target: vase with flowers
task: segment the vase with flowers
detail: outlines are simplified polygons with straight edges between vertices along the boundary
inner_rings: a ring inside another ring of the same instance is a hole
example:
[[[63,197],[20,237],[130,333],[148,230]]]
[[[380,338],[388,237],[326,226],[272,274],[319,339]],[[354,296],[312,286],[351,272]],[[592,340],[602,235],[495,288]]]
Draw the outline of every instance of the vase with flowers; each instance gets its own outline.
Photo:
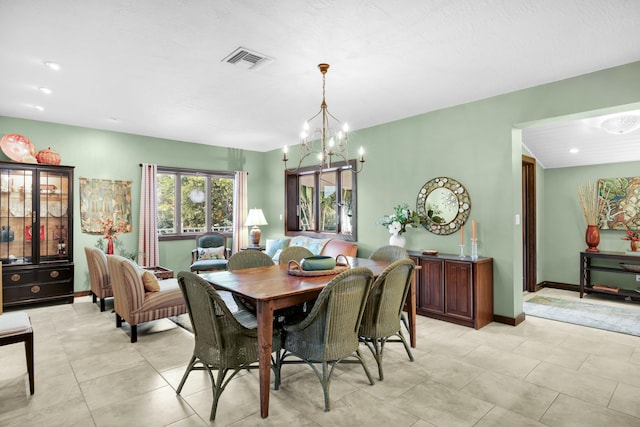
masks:
[[[632,231],[627,229],[626,232],[626,236],[620,239],[630,241],[630,246],[631,252],[637,252],[638,250],[638,243],[640,240],[640,231],[636,230]]]
[[[111,218],[107,218],[101,217],[99,220],[103,236],[102,238],[107,242],[105,253],[108,254],[114,254],[114,240],[117,240],[118,235],[124,232],[128,232],[128,226],[126,220],[122,219],[116,222]]]
[[[379,222],[382,226],[386,227],[391,235],[389,242],[389,244],[404,247],[406,244],[406,238],[401,235],[411,228],[416,228],[425,220],[417,212],[409,208],[408,204],[404,203],[394,207],[394,213],[390,215],[385,215]]]

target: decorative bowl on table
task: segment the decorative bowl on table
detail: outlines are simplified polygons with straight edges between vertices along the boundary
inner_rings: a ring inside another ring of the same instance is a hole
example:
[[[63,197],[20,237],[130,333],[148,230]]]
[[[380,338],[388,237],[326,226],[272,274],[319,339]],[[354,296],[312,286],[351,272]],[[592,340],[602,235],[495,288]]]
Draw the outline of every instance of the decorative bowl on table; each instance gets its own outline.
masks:
[[[309,271],[331,270],[336,267],[336,260],[329,256],[312,256],[301,259],[300,266],[302,270]]]
[[[640,273],[640,265],[632,264],[620,263],[620,265],[623,269],[628,271]]]

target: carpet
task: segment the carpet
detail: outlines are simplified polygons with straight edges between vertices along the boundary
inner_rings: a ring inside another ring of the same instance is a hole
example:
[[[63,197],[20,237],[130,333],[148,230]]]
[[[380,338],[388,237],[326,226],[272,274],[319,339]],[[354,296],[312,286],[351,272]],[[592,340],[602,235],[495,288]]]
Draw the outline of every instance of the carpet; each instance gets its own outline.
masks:
[[[631,305],[627,308],[614,307],[542,296],[535,296],[523,303],[525,314],[537,317],[554,320],[611,331],[633,335],[640,336],[640,308],[636,305]]]

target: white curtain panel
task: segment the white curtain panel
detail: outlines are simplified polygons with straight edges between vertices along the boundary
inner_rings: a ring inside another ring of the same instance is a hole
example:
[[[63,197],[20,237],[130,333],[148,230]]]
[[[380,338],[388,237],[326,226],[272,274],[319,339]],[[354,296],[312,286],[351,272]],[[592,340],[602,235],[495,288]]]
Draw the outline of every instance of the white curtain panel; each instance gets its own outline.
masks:
[[[160,265],[159,258],[159,245],[157,231],[157,222],[156,183],[157,165],[143,163],[142,168],[141,191],[140,203],[138,264],[142,266],[156,266]]]
[[[247,227],[245,226],[246,218],[248,212],[247,189],[247,182],[248,172],[238,171],[235,174],[233,200],[234,214],[234,220],[233,243],[232,253],[235,253],[239,251],[241,247],[245,247],[249,245],[249,239]]]

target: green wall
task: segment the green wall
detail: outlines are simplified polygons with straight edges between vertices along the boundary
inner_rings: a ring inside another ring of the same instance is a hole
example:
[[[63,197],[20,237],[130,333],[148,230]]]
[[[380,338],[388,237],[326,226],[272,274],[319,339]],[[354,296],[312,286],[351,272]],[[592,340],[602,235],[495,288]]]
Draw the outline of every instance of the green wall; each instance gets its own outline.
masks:
[[[546,219],[542,233],[544,238],[539,248],[539,259],[542,259],[545,267],[543,274],[539,281],[545,280],[578,285],[580,278],[579,257],[578,253],[586,249],[585,237],[586,223],[577,198],[577,184],[595,183],[599,179],[640,175],[640,162],[628,162],[595,166],[552,169],[546,171],[544,191],[545,207],[542,214]],[[622,252],[630,250],[629,242],[621,239],[625,234],[621,230],[600,230],[599,250]],[[639,286],[632,275],[618,275],[612,276],[598,275],[593,277],[600,282],[633,290]]]
[[[468,189],[472,201],[471,218],[478,222],[479,255],[494,257],[495,314],[513,318],[522,312],[521,273],[521,227],[514,222],[515,215],[520,213],[521,128],[553,118],[607,108],[640,101],[640,62],[424,114],[354,132],[351,141],[354,147],[364,146],[366,153],[365,170],[358,175],[358,240],[360,256],[368,256],[373,249],[388,243],[389,233],[376,223],[396,205],[404,202],[414,205],[419,190],[426,181],[438,176],[457,178]],[[64,164],[76,165],[76,177],[127,179],[133,180],[133,201],[139,200],[140,172],[139,163],[146,162],[162,165],[217,170],[244,170],[249,172],[249,205],[263,208],[269,225],[262,227],[263,239],[283,235],[284,176],[280,150],[262,153],[216,147],[40,122],[0,117],[0,134],[19,133],[31,139],[39,150],[50,146],[61,154]],[[565,256],[577,270],[577,252],[582,249],[583,227],[578,221],[580,212],[577,202],[567,206],[567,198],[546,198],[547,189],[555,189],[555,179],[563,180],[562,171],[541,171],[538,182],[544,193],[539,195],[538,209],[542,212],[539,219],[539,280],[561,280],[555,259],[543,252],[557,239],[573,241],[573,245],[565,247]],[[444,253],[458,253],[459,235],[438,236],[417,228],[406,233],[408,249],[436,249]],[[96,236],[82,234],[79,230],[79,203],[75,200],[75,233],[76,291],[89,288],[82,247],[95,244]],[[161,264],[176,270],[188,267],[192,241],[160,243]],[[562,227],[547,215],[554,215],[557,209],[563,211],[569,222],[573,216],[574,227]],[[136,248],[137,234],[122,236],[128,248]],[[574,183],[567,183],[567,194],[576,192]],[[467,254],[469,250],[470,227],[466,227]],[[134,208],[134,221],[137,226],[138,210]]]

